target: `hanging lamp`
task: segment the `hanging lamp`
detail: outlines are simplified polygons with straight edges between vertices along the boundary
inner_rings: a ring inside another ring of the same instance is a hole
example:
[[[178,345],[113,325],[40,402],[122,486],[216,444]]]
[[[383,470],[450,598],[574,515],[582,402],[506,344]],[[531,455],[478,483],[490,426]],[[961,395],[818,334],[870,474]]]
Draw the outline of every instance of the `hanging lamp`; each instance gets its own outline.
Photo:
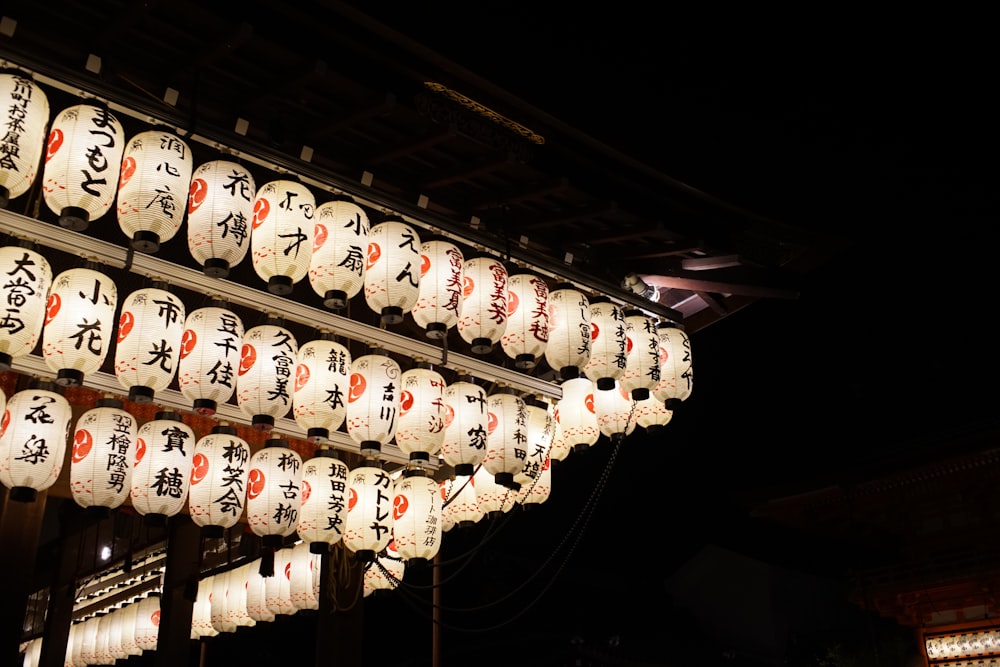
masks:
[[[350,299],[359,293],[364,285],[370,228],[369,218],[365,210],[347,196],[338,196],[317,206],[315,218],[313,248],[308,274],[310,284],[315,293],[321,297],[325,307],[336,310],[346,308]]]
[[[215,160],[200,164],[192,174],[187,207],[187,241],[189,252],[208,277],[227,278],[231,270],[244,260],[250,249],[250,229],[253,216],[256,187],[252,174],[240,164],[226,160]]]

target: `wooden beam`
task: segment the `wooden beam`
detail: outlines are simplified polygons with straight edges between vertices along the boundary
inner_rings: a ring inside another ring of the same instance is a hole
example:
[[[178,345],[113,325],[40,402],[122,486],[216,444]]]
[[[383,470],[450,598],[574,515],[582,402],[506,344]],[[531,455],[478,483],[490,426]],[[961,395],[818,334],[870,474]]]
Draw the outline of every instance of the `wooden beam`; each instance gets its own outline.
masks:
[[[429,135],[411,143],[397,146],[389,150],[374,154],[364,160],[364,164],[369,167],[374,166],[406,157],[418,152],[431,148],[456,137],[457,135],[453,127],[449,127],[442,131]]]

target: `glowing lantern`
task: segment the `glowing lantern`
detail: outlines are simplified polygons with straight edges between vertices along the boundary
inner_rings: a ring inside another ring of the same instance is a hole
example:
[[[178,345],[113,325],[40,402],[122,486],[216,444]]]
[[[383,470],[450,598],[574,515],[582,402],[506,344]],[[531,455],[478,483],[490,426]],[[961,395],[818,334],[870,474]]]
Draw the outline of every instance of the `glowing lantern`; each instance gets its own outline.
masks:
[[[242,412],[252,419],[253,428],[269,432],[274,426],[275,418],[284,417],[291,408],[294,389],[293,378],[298,352],[297,341],[289,330],[277,324],[269,323],[251,328],[245,332],[236,383],[236,394],[238,405]]]
[[[551,493],[551,464],[549,459],[547,458],[540,469],[538,476],[522,486],[517,495],[516,502],[526,509],[534,507],[543,503],[548,499]]]
[[[482,464],[490,473],[494,474],[497,483],[516,490],[518,486],[514,478],[522,470],[526,454],[527,440],[527,412],[524,400],[508,389],[490,396],[488,402],[487,452]]]
[[[160,619],[160,593],[152,593],[137,603],[136,616],[134,633],[135,643],[141,651],[155,651],[157,646],[158,630]]]
[[[478,502],[473,475],[456,475],[452,478],[441,482],[442,506],[442,514],[448,516],[450,521],[459,528],[468,528],[483,519],[484,513]]]
[[[412,310],[418,298],[421,266],[421,241],[417,232],[401,220],[388,220],[372,226],[370,232],[364,280],[364,293],[366,302],[370,309],[379,314],[383,323],[392,325],[402,322],[404,313]]]
[[[401,377],[400,409],[395,441],[400,450],[414,462],[428,462],[431,456],[437,454],[443,442],[446,411],[443,398],[445,383],[443,377],[426,363],[418,362],[415,367],[404,372]]]
[[[380,453],[382,445],[387,444],[395,435],[400,404],[400,390],[401,368],[392,358],[376,350],[371,353],[352,360],[346,419],[347,432],[358,445],[363,456],[374,456]]]
[[[463,288],[464,257],[460,248],[452,242],[442,239],[432,239],[421,244],[421,272],[418,298],[411,311],[415,323],[423,329],[427,338],[438,340],[446,336],[449,329],[457,324]]]
[[[183,509],[188,500],[195,436],[193,430],[183,422],[180,414],[169,411],[157,412],[154,419],[143,424],[139,429],[136,444],[136,456],[132,477],[130,495],[133,508],[140,514],[145,516],[148,523],[161,524],[167,517],[176,515]]]
[[[22,650],[24,657],[23,667],[38,667],[40,661],[42,642],[42,637],[38,637],[27,642],[22,646]]]
[[[82,104],[66,108],[54,118],[49,132],[43,175],[42,190],[45,203],[51,210],[59,215],[59,225],[75,231],[84,231],[91,221],[98,219],[109,211],[116,196],[125,144],[123,129],[118,119],[105,108],[87,104]]]
[[[392,537],[392,521],[393,485],[391,477],[380,467],[369,459],[365,464],[350,471],[348,490],[348,510],[343,539],[344,546],[355,554],[358,561],[369,562],[388,545]]]
[[[400,557],[410,565],[423,563],[432,559],[439,552],[442,536],[441,520],[442,502],[438,484],[422,470],[412,470],[395,482],[395,496],[393,502],[393,541]]]
[[[198,639],[215,636],[219,634],[211,624],[211,590],[214,578],[210,576],[199,581],[198,590],[192,613],[192,626],[191,639]]]
[[[548,286],[542,278],[529,272],[520,270],[511,274],[508,279],[508,296],[507,300],[508,318],[506,329],[500,340],[502,348],[508,357],[513,359],[516,368],[531,369],[542,356],[548,341]]]
[[[318,566],[316,559],[305,542],[301,542],[286,550],[289,556],[286,567],[289,584],[289,597],[292,605],[296,610],[314,609],[318,606],[314,591],[314,568]]]
[[[109,644],[110,659],[112,663],[119,659],[126,659],[130,656],[124,646],[124,616],[123,609],[119,608],[114,610],[110,613]]]
[[[635,403],[628,392],[617,381],[615,388],[610,390],[596,392],[595,399],[595,410],[598,416],[598,423],[601,433],[606,436],[614,442],[619,441],[634,430],[637,424],[634,417]]]
[[[316,443],[328,441],[331,433],[338,430],[346,418],[352,357],[347,347],[332,340],[324,338],[307,342],[298,349],[293,396],[293,416],[296,423],[306,431],[308,441]]]
[[[625,369],[627,356],[627,337],[624,311],[607,297],[597,296],[590,299],[591,338],[591,358],[583,369],[585,375],[596,383],[597,389],[602,391],[612,389],[615,381],[621,376]]]
[[[470,476],[486,456],[488,418],[485,390],[473,382],[470,376],[460,375],[455,382],[448,385],[444,391],[445,413],[445,427],[441,450],[441,455],[445,463],[453,467],[456,474]]]
[[[638,426],[643,428],[650,434],[656,433],[663,429],[672,419],[672,410],[667,409],[665,405],[665,401],[659,400],[652,394],[645,399],[636,402],[635,419]]]
[[[345,309],[349,300],[360,292],[364,284],[370,225],[366,211],[348,198],[336,198],[318,206],[316,211],[312,254],[308,274],[310,284],[316,294],[322,297],[324,306],[333,309]]]
[[[33,351],[41,336],[46,310],[46,303],[53,277],[50,265],[44,256],[33,250],[17,246],[0,247],[0,273],[3,277],[0,287],[0,307],[3,313],[0,319],[0,372],[10,369],[13,359],[25,357]],[[4,76],[0,75],[0,86]]]
[[[378,555],[370,567],[365,570],[363,581],[363,591],[365,596],[376,594],[380,591],[391,591],[397,587],[404,577],[406,564],[396,549],[394,541],[390,541],[384,552]]]
[[[243,261],[249,250],[250,225],[253,215],[253,201],[256,191],[253,176],[241,165],[227,160],[216,160],[202,164],[193,172],[188,196],[187,219],[187,240],[190,254],[203,268],[203,272],[209,276],[223,278],[228,277],[231,268]]]
[[[158,287],[136,289],[123,300],[119,320],[114,361],[114,370],[119,383],[128,390],[128,400],[141,404],[151,402],[156,392],[167,388],[176,374],[185,326],[185,308],[180,299],[165,289]]]
[[[50,488],[59,476],[65,456],[72,412],[69,402],[62,395],[48,389],[49,383],[36,383],[38,387],[25,389],[14,393],[7,402],[0,425],[0,482],[10,490],[9,499],[24,502],[34,502],[38,492]]]
[[[123,402],[117,398],[105,397],[97,400],[95,407],[84,412],[76,422],[70,460],[70,488],[74,501],[81,507],[109,510],[120,506],[130,494],[132,469],[138,432],[138,423],[132,415],[123,409]]]
[[[338,457],[335,449],[319,448],[313,457],[303,463],[302,484],[302,500],[297,532],[298,536],[309,545],[310,550],[314,553],[320,554],[328,552],[331,545],[338,543],[342,538],[347,512],[347,483],[349,470],[347,464]]]
[[[489,354],[505,332],[507,324],[508,272],[501,260],[487,256],[481,256],[466,260],[463,271],[463,296],[461,301],[457,328],[463,340],[471,345],[470,349],[475,354],[483,355]]]
[[[217,304],[196,309],[187,315],[181,339],[177,375],[178,387],[183,396],[190,401],[194,412],[203,416],[215,415],[218,405],[228,402],[235,392],[242,351],[244,332],[243,322],[235,312],[215,302]]]
[[[660,370],[660,381],[652,392],[657,399],[664,401],[667,409],[674,410],[691,395],[693,384],[693,372],[690,340],[682,325],[671,322],[662,322],[658,324],[659,340]]]
[[[141,655],[142,651],[138,646],[136,642],[135,631],[136,619],[138,608],[138,604],[134,603],[130,603],[121,608],[122,642],[123,649],[128,656],[137,655]]]
[[[168,131],[155,129],[138,133],[129,140],[124,151],[117,196],[117,217],[121,229],[131,241],[131,247],[140,252],[153,253],[158,251],[161,243],[172,239],[180,229],[184,218],[194,162],[189,147],[181,138]]]
[[[528,398],[524,400],[527,415],[526,430],[527,438],[522,470],[515,475],[515,482],[523,486],[532,484],[539,476],[543,467],[548,465],[549,454],[554,434],[554,420],[547,402],[534,398]]]
[[[637,401],[645,399],[660,380],[659,337],[654,319],[638,310],[630,310],[625,313],[627,343],[626,366],[619,379],[620,385],[630,394],[631,398]]]
[[[551,369],[558,371],[562,380],[578,377],[583,369],[589,361],[591,354],[591,330],[589,300],[585,294],[571,285],[563,283],[555,286],[549,293],[549,338],[543,355]]]
[[[95,615],[82,622],[82,628],[80,650],[80,658],[84,665],[92,665],[97,664],[98,632],[100,621],[100,616]]]
[[[549,452],[550,464],[554,465],[558,462],[566,459],[571,452],[572,448],[565,439],[562,432],[562,427],[559,420],[558,409],[559,405],[558,401],[553,411],[553,419],[554,429],[552,443]]]
[[[235,632],[237,625],[235,621],[235,614],[231,613],[230,580],[230,571],[221,572],[211,577],[212,581],[210,600],[210,615],[212,628],[221,633],[228,633]]]
[[[295,532],[301,507],[302,471],[302,460],[300,455],[289,447],[287,439],[270,439],[251,457],[247,488],[247,522],[254,534],[262,538],[262,544],[269,549],[281,548],[283,538]],[[262,564],[263,574],[267,575],[267,562]]]
[[[258,622],[272,622],[275,618],[275,613],[267,606],[267,583],[274,576],[263,577],[260,572],[260,558],[251,563],[247,575],[247,614],[254,620]]]
[[[255,196],[251,229],[251,257],[254,270],[261,279],[266,280],[268,291],[279,296],[291,294],[294,284],[305,278],[309,270],[312,254],[314,228],[315,198],[311,191],[301,183],[290,180],[275,180],[267,183],[260,187]]]
[[[473,482],[470,486],[474,486],[474,496],[479,510],[486,518],[493,519],[509,511],[514,507],[517,496],[516,492],[507,487],[497,483],[493,474],[481,465],[476,470],[472,478]]]
[[[111,337],[118,300],[116,282],[101,272],[88,268],[73,268],[62,272],[54,279],[47,303],[46,316],[42,333],[42,354],[47,366],[56,374],[56,383],[63,386],[81,385],[85,376],[100,369],[111,346]]]
[[[250,445],[238,435],[235,426],[218,425],[196,442],[192,461],[188,502],[189,513],[193,522],[202,528],[202,535],[206,537],[222,537],[225,529],[235,526],[243,514],[246,497],[246,490],[251,452]]]
[[[2,123],[7,130],[0,140],[0,152],[3,156],[0,166],[0,208],[6,208],[11,200],[27,192],[36,179],[45,143],[50,110],[47,97],[42,89],[35,84],[27,74],[13,72],[0,74],[0,112]]]
[[[298,610],[291,604],[290,592],[290,581],[287,568],[289,560],[290,549],[282,548],[274,551],[274,575],[264,579],[266,603],[270,611],[276,615],[292,615]]]

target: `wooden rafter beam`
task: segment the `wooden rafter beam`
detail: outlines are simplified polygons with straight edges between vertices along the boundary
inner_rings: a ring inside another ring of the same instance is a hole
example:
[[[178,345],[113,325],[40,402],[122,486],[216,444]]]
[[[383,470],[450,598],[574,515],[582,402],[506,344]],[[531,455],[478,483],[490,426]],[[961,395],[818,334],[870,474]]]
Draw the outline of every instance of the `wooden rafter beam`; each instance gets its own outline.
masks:
[[[475,211],[500,205],[513,205],[534,200],[566,190],[569,186],[569,180],[563,177],[553,180],[548,180],[522,188],[508,190],[488,199],[472,202],[468,205]]]
[[[512,164],[513,160],[512,156],[508,154],[504,155],[469,165],[461,165],[453,169],[443,170],[431,176],[420,184],[420,188],[425,189],[435,189],[482,175]]]

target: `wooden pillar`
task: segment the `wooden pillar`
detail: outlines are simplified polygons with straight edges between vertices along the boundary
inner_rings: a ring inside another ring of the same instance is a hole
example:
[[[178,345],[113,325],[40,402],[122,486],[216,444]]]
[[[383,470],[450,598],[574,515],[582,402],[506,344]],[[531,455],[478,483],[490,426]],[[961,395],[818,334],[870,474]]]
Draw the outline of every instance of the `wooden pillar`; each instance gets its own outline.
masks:
[[[155,667],[185,667],[199,664],[199,646],[190,638],[194,602],[196,598],[201,556],[201,540],[200,529],[187,514],[179,514],[168,518],[167,552],[161,598],[160,618],[154,662]]]
[[[19,665],[20,644],[28,601],[33,592],[35,565],[47,498],[46,492],[40,492],[32,502],[11,500],[9,490],[4,487],[0,502],[0,571],[5,574],[4,601],[0,608],[0,665]]]
[[[317,667],[362,667],[363,625],[363,569],[352,554],[340,543],[332,547],[330,553],[323,554],[319,606],[317,617],[315,663]]]

